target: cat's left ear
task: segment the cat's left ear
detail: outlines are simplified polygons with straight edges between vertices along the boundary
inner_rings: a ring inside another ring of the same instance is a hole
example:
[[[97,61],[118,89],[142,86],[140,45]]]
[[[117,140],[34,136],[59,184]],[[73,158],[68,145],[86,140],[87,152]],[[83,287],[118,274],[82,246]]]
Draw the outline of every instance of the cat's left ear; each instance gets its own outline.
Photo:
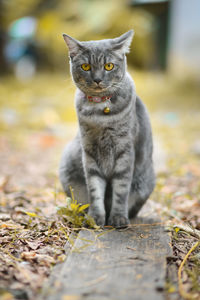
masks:
[[[124,54],[129,52],[129,48],[132,41],[133,35],[134,37],[134,30],[130,30],[119,37],[112,39],[113,46],[113,50],[115,50],[119,51]]]

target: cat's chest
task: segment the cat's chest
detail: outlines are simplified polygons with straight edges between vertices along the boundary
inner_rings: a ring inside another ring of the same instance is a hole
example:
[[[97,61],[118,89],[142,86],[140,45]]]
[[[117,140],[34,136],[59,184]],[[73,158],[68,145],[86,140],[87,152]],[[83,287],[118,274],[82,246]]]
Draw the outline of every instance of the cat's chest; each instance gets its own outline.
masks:
[[[115,149],[116,151],[117,138],[115,130],[112,128],[105,128],[101,129],[97,128],[96,129],[92,128],[88,128],[85,132],[84,141],[85,139],[85,147],[92,151],[92,152],[100,157],[101,155],[105,159],[107,156],[114,155]]]
[[[117,139],[112,129],[105,129],[103,130],[98,132],[98,133],[99,134],[90,136],[90,145],[92,152],[92,154],[98,165],[104,174],[110,176],[114,168],[115,163],[116,151]]]
[[[124,139],[128,139],[128,137],[123,137],[123,143],[122,138],[123,132],[120,133],[120,128],[106,127],[108,128],[84,128],[83,141],[83,147],[86,153],[93,157],[97,164],[106,175],[111,175],[115,165],[118,154],[121,151],[125,144]]]

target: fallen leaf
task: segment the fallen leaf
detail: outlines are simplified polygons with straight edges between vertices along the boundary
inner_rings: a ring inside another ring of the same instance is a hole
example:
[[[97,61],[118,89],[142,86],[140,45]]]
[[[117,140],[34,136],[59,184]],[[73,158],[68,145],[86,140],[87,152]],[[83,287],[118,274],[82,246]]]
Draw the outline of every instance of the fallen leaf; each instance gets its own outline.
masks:
[[[142,278],[142,274],[137,274],[136,277],[136,279],[141,279]]]
[[[37,254],[35,252],[31,251],[29,252],[22,252],[21,254],[21,258],[27,260],[31,260],[35,259]]]
[[[77,300],[81,299],[79,295],[63,295],[61,299],[64,300]]]

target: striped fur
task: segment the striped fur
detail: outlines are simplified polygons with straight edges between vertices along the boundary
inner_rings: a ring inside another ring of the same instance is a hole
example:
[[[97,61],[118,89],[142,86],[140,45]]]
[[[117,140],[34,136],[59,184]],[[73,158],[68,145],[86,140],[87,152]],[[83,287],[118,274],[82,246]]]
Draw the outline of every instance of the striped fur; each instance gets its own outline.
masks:
[[[89,214],[94,217],[95,221],[102,226],[106,224],[118,227],[129,224],[129,217],[135,216],[152,192],[155,184],[155,179],[152,161],[152,138],[151,127],[147,111],[140,98],[136,95],[134,82],[126,70],[126,60],[125,53],[127,52],[132,39],[133,32],[129,31],[119,38],[99,41],[79,42],[66,35],[63,36],[69,48],[72,76],[77,88],[75,100],[79,124],[79,131],[76,138],[65,148],[60,165],[60,179],[66,193],[69,193],[69,186],[73,187],[76,198],[81,202],[90,202]],[[110,112],[107,116],[103,111],[106,103],[92,103],[87,100],[87,96],[112,96],[109,103]],[[106,71],[103,65],[110,62],[114,63],[113,71]],[[83,71],[80,66],[84,63],[88,63],[92,66],[90,71]],[[98,87],[94,79],[98,77],[101,81]]]

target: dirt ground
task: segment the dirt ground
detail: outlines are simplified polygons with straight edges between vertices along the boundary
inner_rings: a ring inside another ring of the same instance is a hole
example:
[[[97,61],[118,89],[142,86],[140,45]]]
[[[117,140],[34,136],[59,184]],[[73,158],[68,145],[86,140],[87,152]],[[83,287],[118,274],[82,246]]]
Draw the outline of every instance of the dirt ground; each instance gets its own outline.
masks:
[[[77,128],[73,99],[74,88],[69,78],[62,74],[40,74],[31,81],[22,83],[13,78],[2,78],[0,85],[0,193],[0,296],[2,300],[21,299],[35,299],[40,292],[54,265],[61,262],[65,259],[64,245],[69,238],[70,233],[77,230],[70,220],[65,217],[65,223],[57,213],[57,206],[66,204],[66,200],[61,188],[58,178],[58,164],[64,144],[75,136]],[[160,74],[133,72],[138,92],[146,104],[150,112],[154,135],[159,140],[164,151],[158,155],[157,159],[164,161],[157,175],[157,186],[151,198],[155,203],[155,209],[162,219],[172,236],[173,256],[168,258],[168,274],[166,274],[166,291],[169,299],[197,299],[200,292],[200,258],[199,254],[200,228],[200,120],[200,113],[199,88],[192,82],[175,82],[166,75]]]

